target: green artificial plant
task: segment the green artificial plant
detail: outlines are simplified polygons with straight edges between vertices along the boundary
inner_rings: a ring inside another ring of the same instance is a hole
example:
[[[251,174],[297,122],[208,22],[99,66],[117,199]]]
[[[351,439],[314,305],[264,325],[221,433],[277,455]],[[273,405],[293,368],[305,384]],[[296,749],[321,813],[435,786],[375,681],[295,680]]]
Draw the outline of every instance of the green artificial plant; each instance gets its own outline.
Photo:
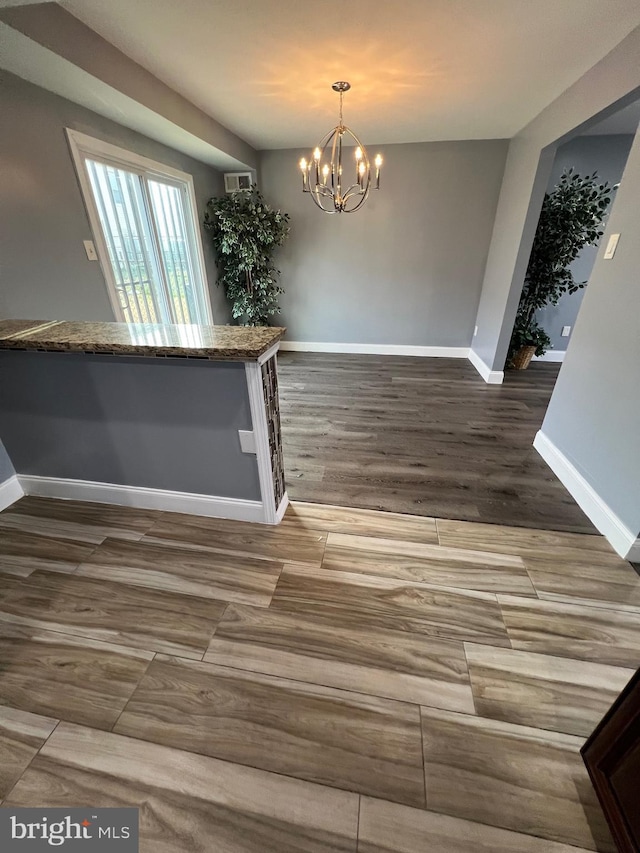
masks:
[[[524,346],[536,346],[535,355],[543,355],[551,344],[550,338],[536,320],[536,312],[548,304],[556,305],[563,294],[575,292],[586,285],[587,281],[577,282],[569,268],[585,245],[596,245],[601,237],[612,195],[617,186],[610,186],[608,182],[598,183],[597,173],[584,177],[571,169],[564,172],[555,188],[545,195],[523,286],[509,349],[508,362]]]
[[[232,305],[232,315],[239,324],[255,326],[267,325],[272,315],[279,312],[278,297],[283,291],[278,282],[279,271],[275,267],[272,260],[274,252],[285,240],[289,232],[289,215],[270,208],[255,185],[248,191],[242,191],[210,199],[205,214],[204,225],[211,232],[219,274],[218,284],[223,284],[226,296]]]

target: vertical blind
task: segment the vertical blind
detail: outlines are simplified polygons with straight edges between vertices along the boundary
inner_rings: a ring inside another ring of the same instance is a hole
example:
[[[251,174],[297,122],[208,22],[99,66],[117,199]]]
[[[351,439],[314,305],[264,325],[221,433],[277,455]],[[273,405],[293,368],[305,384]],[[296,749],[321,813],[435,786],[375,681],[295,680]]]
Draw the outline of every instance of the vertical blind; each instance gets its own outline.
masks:
[[[128,322],[197,324],[208,322],[204,284],[194,246],[195,225],[188,201],[186,185],[181,182],[149,175],[86,157],[85,163],[119,302],[124,319]]]

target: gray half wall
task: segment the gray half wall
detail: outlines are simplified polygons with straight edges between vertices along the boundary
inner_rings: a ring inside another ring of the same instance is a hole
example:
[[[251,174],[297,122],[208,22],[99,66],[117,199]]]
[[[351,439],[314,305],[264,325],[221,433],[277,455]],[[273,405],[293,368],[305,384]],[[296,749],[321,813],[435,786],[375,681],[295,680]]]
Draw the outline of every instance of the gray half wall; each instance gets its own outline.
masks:
[[[310,151],[280,150],[261,152],[260,184],[269,202],[291,214],[291,234],[275,261],[282,272],[281,324],[287,326],[287,340],[299,341],[468,347],[471,341],[483,275],[508,144],[506,140],[491,140],[367,146],[370,156],[379,152],[385,157],[380,191],[373,191],[362,209],[353,215],[328,215],[317,209],[308,195],[303,195],[298,161]]]
[[[2,442],[0,440],[0,484],[11,478],[15,474],[15,470],[6,450]]]
[[[244,365],[203,360],[0,351],[0,381],[3,390],[0,408],[0,434],[18,474],[82,480],[260,501],[256,456],[241,452],[237,429],[252,430],[252,424]]]
[[[9,318],[113,321],[114,317],[99,264],[87,260],[83,245],[92,235],[65,134],[66,126],[191,174],[193,178],[200,225],[208,198],[222,192],[223,184],[220,172],[80,106],[6,72],[0,71],[0,108],[2,115],[2,130],[0,134],[0,179],[2,183],[2,203],[0,207],[0,317]],[[200,226],[214,322],[228,323],[229,313],[223,293],[216,285],[216,267],[209,236]]]
[[[547,189],[548,193],[555,187],[564,171],[571,167],[583,176],[590,175],[596,170],[600,181],[608,181],[612,186],[620,181],[634,138],[633,134],[627,135],[589,135],[578,137],[561,146],[557,152]],[[548,305],[537,313],[537,319],[551,338],[554,351],[565,351],[571,338],[561,336],[562,327],[568,325],[573,329],[586,290],[582,289],[573,294],[565,294],[556,305]],[[571,266],[572,272],[576,281],[588,281],[598,253],[598,246],[585,246]]]
[[[551,399],[541,431],[574,466],[601,499],[636,537],[640,534],[640,279],[640,242],[637,238],[638,202],[640,195],[640,133],[634,143],[603,241],[605,245],[609,233],[620,233],[621,237],[613,260],[604,260],[601,247],[582,306],[579,320]]]

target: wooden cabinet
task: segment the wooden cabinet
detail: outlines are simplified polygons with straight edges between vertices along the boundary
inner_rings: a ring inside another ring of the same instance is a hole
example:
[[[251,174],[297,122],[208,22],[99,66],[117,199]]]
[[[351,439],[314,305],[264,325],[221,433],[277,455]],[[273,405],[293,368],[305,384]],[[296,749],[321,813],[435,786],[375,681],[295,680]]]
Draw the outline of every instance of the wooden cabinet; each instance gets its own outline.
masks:
[[[582,748],[581,752],[615,841],[621,853],[638,853],[640,849],[640,668]]]

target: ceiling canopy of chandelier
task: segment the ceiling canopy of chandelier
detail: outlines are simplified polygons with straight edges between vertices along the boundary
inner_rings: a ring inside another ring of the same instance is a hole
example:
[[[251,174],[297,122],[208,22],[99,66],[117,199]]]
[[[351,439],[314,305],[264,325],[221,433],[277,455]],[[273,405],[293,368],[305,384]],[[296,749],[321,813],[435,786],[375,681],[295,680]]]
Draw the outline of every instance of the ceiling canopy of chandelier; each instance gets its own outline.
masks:
[[[352,213],[359,209],[365,202],[372,186],[379,190],[382,158],[379,154],[375,157],[375,183],[372,174],[371,164],[366,149],[352,130],[343,124],[343,94],[351,88],[348,82],[341,81],[333,84],[332,89],[339,93],[340,101],[339,124],[333,129],[318,143],[309,159],[302,158],[299,165],[302,173],[303,192],[309,193],[315,204],[323,211],[329,213]],[[352,142],[355,147],[352,154],[348,153]]]

